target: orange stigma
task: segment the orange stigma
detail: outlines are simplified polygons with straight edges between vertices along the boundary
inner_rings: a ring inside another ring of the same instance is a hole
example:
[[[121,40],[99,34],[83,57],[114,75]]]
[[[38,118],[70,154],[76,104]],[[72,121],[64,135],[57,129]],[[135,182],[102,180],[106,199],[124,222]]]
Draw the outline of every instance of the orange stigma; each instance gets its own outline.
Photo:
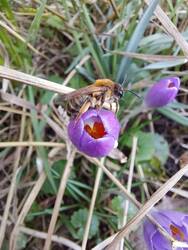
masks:
[[[91,125],[86,124],[84,127],[84,128],[89,135],[95,139],[97,139],[101,138],[105,135],[107,134],[103,125],[103,123],[99,122],[94,122],[93,127],[89,126]]]
[[[171,224],[170,227],[171,232],[173,237],[176,239],[180,238],[181,241],[184,241],[184,233],[177,227]]]

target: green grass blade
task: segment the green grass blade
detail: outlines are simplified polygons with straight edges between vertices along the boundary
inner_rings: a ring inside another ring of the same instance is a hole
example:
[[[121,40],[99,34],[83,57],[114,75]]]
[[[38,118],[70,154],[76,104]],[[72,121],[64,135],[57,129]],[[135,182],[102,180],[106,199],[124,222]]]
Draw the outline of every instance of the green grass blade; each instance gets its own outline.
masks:
[[[47,2],[47,0],[42,0],[40,5],[32,22],[28,32],[28,38],[27,40],[32,43],[34,43],[34,41],[35,41],[39,30],[42,17],[43,14],[45,9],[45,6]]]
[[[143,68],[143,69],[152,70],[161,69],[173,67],[181,65],[187,63],[188,60],[186,59],[177,59],[179,60],[169,61],[164,61],[153,63],[150,64]]]
[[[105,78],[109,73],[109,70],[106,62],[103,56],[104,56],[101,46],[95,34],[95,30],[92,22],[90,16],[89,12],[85,4],[81,4],[80,8],[81,6],[83,13],[83,15],[82,16],[85,21],[85,25],[86,25],[89,32],[89,34],[86,33],[85,36],[84,35],[87,44],[90,49],[91,53],[93,56],[100,71],[101,75],[101,76]],[[84,26],[83,27],[84,29]]]
[[[15,25],[16,23],[16,21],[10,5],[10,1],[6,0],[1,0],[0,3],[0,10],[4,11],[9,20],[11,20]]]
[[[54,192],[57,192],[57,190],[52,174],[50,170],[49,161],[48,163],[48,158],[46,150],[42,147],[38,147],[37,150],[37,152],[40,158],[42,159],[45,172],[50,183],[52,187]],[[37,141],[42,141],[41,134],[40,125],[37,119],[37,115],[36,111],[31,111],[31,118],[34,130],[35,136]],[[33,87],[30,86],[28,87],[29,91],[29,98],[32,103],[34,103],[34,98]]]
[[[150,19],[154,12],[159,1],[160,0],[152,0],[150,3],[150,4],[144,13],[133,34],[130,41],[129,42],[126,49],[124,50],[127,52],[134,52],[136,51],[140,41],[141,40],[150,20]],[[121,62],[120,65],[117,76],[117,82],[123,82],[124,78],[126,73],[128,73],[128,69],[131,62],[131,59],[124,57]]]
[[[163,107],[165,108],[159,108],[157,109],[159,112],[172,120],[173,120],[178,123],[184,126],[188,127],[188,118],[184,116],[183,116],[178,112],[175,110],[168,107]]]

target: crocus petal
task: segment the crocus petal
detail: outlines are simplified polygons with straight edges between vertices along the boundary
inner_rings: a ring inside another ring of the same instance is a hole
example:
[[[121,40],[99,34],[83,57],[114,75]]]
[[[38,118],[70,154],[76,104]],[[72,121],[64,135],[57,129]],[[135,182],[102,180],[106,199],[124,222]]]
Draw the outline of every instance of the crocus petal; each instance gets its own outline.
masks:
[[[153,244],[154,242],[154,250],[171,250],[171,245],[169,241],[158,231],[153,235],[152,240]]]
[[[76,146],[78,150],[92,157],[102,157],[108,155],[112,149],[116,146],[120,130],[120,125],[116,117],[113,112],[106,110],[101,109],[99,110],[94,109],[90,109],[82,115],[78,121],[73,120],[69,122],[68,129],[68,134],[71,141]]]
[[[178,92],[180,85],[180,79],[177,77],[169,77],[167,78],[161,79],[161,80],[153,85],[148,91],[145,98],[145,105],[151,108],[156,108],[164,106],[174,100]]]
[[[72,143],[77,147],[79,147],[80,141],[84,131],[84,122],[82,118],[80,119],[75,123],[75,120],[71,120],[69,123],[68,128],[68,132],[69,138],[71,138]]]
[[[164,210],[160,210],[159,213],[160,214],[164,216],[169,220],[175,224],[180,227],[183,225],[182,223],[185,216],[185,214],[177,211]]]
[[[100,109],[98,113],[108,134],[112,134],[115,139],[118,139],[120,128],[120,124],[116,122],[117,120],[117,119],[114,113],[112,112],[107,111],[109,110]]]
[[[153,240],[152,242],[153,235],[157,232],[157,231],[156,227],[148,220],[145,220],[144,225],[144,238],[146,243],[149,250],[154,250]]]
[[[84,137],[86,133],[85,132],[82,141],[83,139],[81,146],[81,151],[88,155],[92,157],[102,157],[108,155],[113,148],[114,148],[115,142],[114,138],[109,136],[105,137],[95,140],[86,141]]]
[[[186,235],[188,236],[188,215],[186,216],[184,216],[183,220],[182,218],[182,223],[186,231]],[[188,237],[187,236],[187,238],[188,238]]]
[[[152,215],[159,224],[171,235],[177,240],[179,240],[184,241],[188,243],[188,216],[187,214],[175,211],[163,210],[159,210],[151,213]],[[157,227],[154,225],[148,220],[146,220],[144,224],[144,237],[148,250],[170,250],[172,249],[171,242],[162,235],[160,231],[158,231]],[[179,250],[188,250],[188,248],[176,248]]]

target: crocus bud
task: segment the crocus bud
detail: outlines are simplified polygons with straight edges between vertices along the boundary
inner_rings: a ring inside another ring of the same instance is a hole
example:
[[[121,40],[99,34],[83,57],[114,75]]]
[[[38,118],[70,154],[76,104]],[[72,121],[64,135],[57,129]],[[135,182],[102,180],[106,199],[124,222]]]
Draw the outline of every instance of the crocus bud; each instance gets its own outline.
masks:
[[[158,223],[176,240],[188,243],[188,214],[183,213],[175,211],[165,210],[160,210],[156,211],[151,214]],[[172,250],[172,245],[170,241],[162,235],[162,233],[158,230],[156,226],[154,225],[147,219],[144,224],[144,236],[147,247],[148,250]],[[176,248],[180,250],[183,250],[188,249],[188,248]]]
[[[161,80],[153,85],[148,91],[145,98],[145,103],[147,107],[151,108],[155,108],[162,107],[174,100],[178,92],[180,85],[180,79],[177,77],[170,77],[162,79]]]
[[[114,113],[110,111],[103,109],[98,110],[94,109],[90,109],[82,115],[78,121],[71,120],[68,126],[68,134],[70,139],[77,149],[82,152],[92,157],[102,157],[108,155],[113,148],[116,147],[120,129],[120,125]]]

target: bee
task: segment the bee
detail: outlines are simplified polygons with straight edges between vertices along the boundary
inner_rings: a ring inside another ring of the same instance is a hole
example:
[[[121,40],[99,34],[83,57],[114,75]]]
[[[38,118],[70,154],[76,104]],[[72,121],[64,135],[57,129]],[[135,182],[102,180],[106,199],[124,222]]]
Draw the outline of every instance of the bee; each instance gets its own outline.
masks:
[[[121,84],[116,83],[109,79],[98,79],[92,84],[74,91],[68,94],[65,94],[61,96],[61,101],[63,101],[67,103],[67,111],[68,115],[69,115],[77,121],[78,121],[82,114],[86,112],[89,108],[94,108],[98,109],[105,108],[111,110],[116,113],[118,111],[119,107],[119,99],[123,96],[124,90]]]

